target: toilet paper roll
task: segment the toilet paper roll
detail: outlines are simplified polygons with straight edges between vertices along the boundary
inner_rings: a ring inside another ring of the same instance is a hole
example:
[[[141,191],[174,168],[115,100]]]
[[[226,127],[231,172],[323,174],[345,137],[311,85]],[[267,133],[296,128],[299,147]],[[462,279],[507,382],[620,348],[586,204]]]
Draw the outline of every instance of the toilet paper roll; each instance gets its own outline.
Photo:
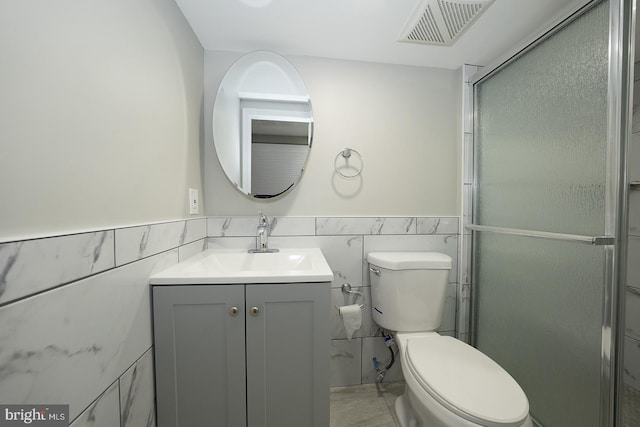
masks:
[[[362,321],[362,314],[361,307],[356,304],[351,305],[339,307],[339,312],[343,320],[347,338],[350,342],[355,331],[361,327]]]

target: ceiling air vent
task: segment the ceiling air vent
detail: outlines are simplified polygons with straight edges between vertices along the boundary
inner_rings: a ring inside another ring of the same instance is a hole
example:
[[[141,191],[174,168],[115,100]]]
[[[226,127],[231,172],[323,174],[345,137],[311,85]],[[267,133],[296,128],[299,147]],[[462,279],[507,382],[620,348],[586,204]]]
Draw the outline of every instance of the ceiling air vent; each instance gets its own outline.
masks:
[[[451,46],[495,0],[422,0],[418,6],[401,36],[399,41],[404,42],[434,45]]]

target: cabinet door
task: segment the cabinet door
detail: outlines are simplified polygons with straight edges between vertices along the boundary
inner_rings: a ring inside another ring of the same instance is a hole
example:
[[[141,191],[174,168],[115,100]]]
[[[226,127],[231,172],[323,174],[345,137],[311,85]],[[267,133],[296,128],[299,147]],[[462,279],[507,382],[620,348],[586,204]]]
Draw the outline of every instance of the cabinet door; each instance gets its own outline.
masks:
[[[330,319],[330,283],[306,283],[302,284],[246,285],[247,385],[248,427],[305,427],[310,426],[325,427],[329,425],[329,367]],[[251,313],[254,306],[258,310],[257,314]]]
[[[158,427],[230,426],[246,427],[244,313],[244,286],[207,286],[153,286],[155,355]],[[238,315],[231,315],[232,307],[238,307]]]

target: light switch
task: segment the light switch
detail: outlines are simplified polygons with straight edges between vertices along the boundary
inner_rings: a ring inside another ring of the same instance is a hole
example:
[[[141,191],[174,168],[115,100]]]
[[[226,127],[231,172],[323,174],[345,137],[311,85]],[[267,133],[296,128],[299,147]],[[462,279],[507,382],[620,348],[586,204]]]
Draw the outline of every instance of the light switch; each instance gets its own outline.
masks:
[[[199,208],[198,191],[197,189],[189,188],[189,213],[192,214],[198,214],[199,212]]]

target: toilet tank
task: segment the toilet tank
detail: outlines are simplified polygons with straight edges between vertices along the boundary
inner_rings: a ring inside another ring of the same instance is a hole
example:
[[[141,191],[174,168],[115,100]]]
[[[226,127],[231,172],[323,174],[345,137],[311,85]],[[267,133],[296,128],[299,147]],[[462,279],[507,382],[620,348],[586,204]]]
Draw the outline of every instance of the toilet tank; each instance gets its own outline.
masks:
[[[367,255],[371,287],[373,320],[382,328],[399,332],[434,331],[440,326],[447,288],[449,273],[452,267],[452,259],[448,255],[436,252],[372,252]]]

